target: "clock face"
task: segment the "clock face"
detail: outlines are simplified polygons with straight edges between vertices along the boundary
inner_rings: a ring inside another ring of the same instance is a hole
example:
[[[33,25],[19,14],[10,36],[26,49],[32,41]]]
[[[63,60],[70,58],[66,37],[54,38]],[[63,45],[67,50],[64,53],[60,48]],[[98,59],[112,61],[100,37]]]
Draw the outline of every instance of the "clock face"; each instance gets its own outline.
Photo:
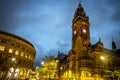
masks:
[[[74,35],[78,32],[75,30],[74,33]]]
[[[84,29],[81,31],[84,33],[86,33],[86,30]]]

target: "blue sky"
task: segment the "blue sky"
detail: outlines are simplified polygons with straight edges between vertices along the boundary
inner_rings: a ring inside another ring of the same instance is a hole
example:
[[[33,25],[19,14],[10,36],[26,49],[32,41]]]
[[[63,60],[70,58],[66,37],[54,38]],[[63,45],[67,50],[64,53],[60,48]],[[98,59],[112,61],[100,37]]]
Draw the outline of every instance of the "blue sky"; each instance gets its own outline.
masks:
[[[34,45],[36,50],[36,54],[35,65],[39,65],[40,63],[40,58],[48,54],[57,55],[58,50],[67,54],[67,53],[71,48],[71,31],[72,21],[74,14],[75,11],[79,3],[79,0],[0,0],[0,30],[3,30],[17,35],[21,37],[22,37],[30,42]],[[90,28],[91,34],[90,32],[91,40],[91,44],[95,44],[98,40],[100,36],[102,42],[103,42],[105,48],[111,49],[112,36],[115,41],[117,45],[118,48],[120,48],[120,22],[120,0],[81,0],[82,5],[87,15],[89,16]]]

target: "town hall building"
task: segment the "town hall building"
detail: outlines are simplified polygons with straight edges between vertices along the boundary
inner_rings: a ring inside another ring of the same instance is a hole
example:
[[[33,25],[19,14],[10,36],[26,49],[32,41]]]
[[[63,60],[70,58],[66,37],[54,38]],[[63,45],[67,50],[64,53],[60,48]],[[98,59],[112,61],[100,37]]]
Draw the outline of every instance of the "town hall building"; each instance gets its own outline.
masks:
[[[61,80],[118,80],[119,76],[120,77],[119,73],[120,75],[120,49],[117,49],[117,47],[114,40],[112,42],[111,47],[112,45],[112,50],[104,48],[104,44],[102,43],[100,38],[99,38],[97,43],[93,45],[91,45],[90,40],[90,27],[89,18],[86,14],[84,10],[84,9],[81,4],[79,4],[75,12],[73,21],[72,22],[72,48],[69,52],[68,55],[64,55],[59,52],[58,53],[58,71],[57,73]]]

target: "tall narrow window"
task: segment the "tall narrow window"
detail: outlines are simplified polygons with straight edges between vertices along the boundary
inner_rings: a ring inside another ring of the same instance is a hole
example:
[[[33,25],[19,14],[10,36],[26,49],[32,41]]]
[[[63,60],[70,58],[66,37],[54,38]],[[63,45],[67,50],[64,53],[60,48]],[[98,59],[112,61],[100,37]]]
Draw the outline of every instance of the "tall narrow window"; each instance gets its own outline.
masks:
[[[27,58],[28,57],[26,52],[25,58]]]
[[[23,57],[24,56],[24,52],[21,52],[21,56]]]
[[[16,50],[15,53],[17,55],[19,55],[19,50]]]
[[[29,54],[29,60],[31,58]]]
[[[11,47],[9,50],[9,53],[13,53],[13,49]]]
[[[0,51],[4,51],[5,50],[5,46],[0,46]]]

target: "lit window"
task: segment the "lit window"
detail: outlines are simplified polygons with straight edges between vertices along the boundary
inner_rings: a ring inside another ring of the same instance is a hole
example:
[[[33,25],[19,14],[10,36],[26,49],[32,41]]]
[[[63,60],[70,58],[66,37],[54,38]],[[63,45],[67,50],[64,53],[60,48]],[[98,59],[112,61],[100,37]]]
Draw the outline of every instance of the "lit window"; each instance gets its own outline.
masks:
[[[31,58],[29,54],[29,60]]]
[[[58,60],[55,61],[58,62]]]
[[[27,58],[28,57],[26,53],[25,58]]]
[[[32,56],[30,59],[32,60]]]
[[[24,52],[21,52],[21,56],[23,57],[24,56]]]
[[[88,77],[89,76],[87,72],[86,73],[86,77]]]
[[[9,50],[9,53],[12,53],[13,51],[13,49],[11,47]]]
[[[5,47],[4,46],[0,46],[0,50],[3,51],[4,51]]]
[[[19,55],[19,50],[16,50],[15,53],[17,55]]]

